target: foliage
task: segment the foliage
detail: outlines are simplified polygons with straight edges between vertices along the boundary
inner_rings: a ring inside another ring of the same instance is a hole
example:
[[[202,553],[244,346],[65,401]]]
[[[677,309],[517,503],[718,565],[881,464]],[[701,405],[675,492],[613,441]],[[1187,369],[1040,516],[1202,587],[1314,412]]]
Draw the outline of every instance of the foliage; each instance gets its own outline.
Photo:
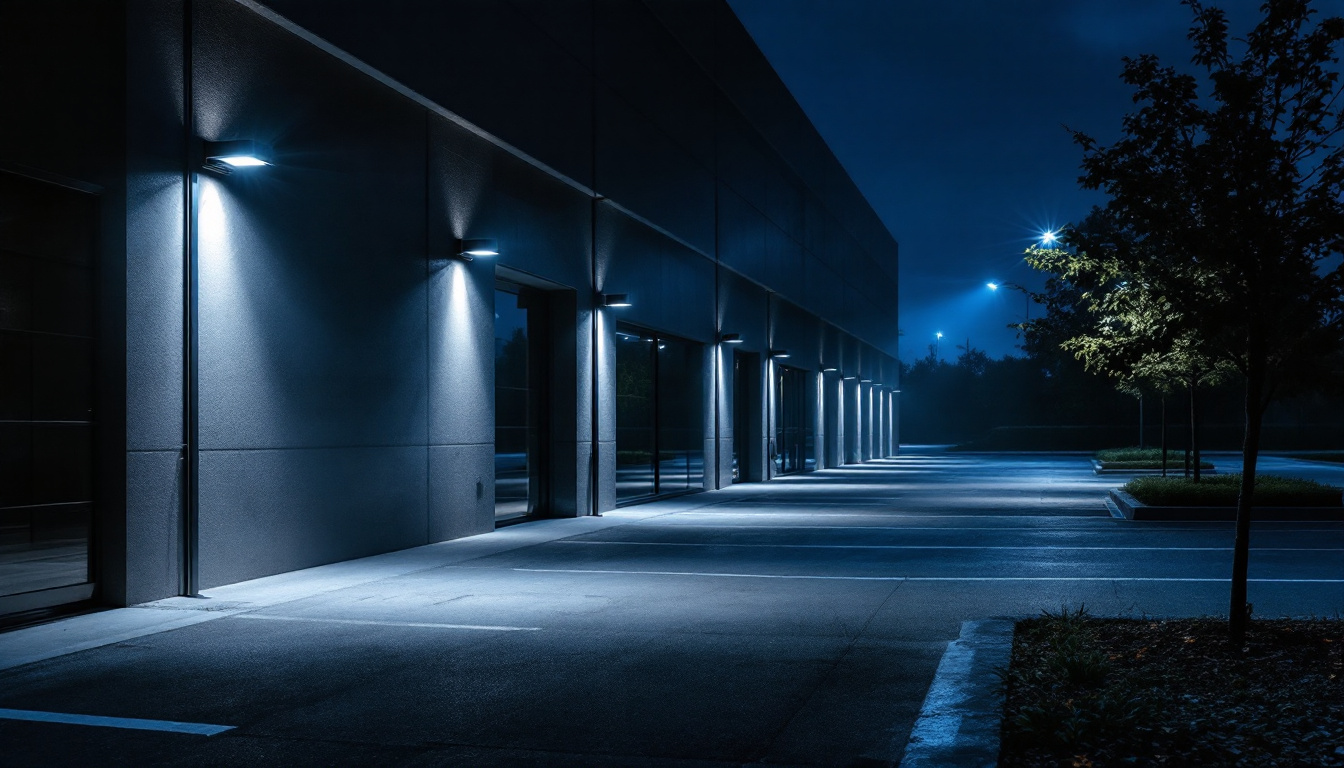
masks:
[[[1074,350],[1098,367],[1118,371],[1128,364],[1138,374],[1154,352],[1161,367],[1196,359],[1233,367],[1245,383],[1244,485],[1240,488],[1230,610],[1232,634],[1243,632],[1250,518],[1263,415],[1285,377],[1312,367],[1314,358],[1336,356],[1344,342],[1344,162],[1344,92],[1339,73],[1339,50],[1344,38],[1344,18],[1317,19],[1311,0],[1265,0],[1260,21],[1244,38],[1230,38],[1225,13],[1198,0],[1182,0],[1192,13],[1192,61],[1199,76],[1164,65],[1151,54],[1125,60],[1122,78],[1133,90],[1137,110],[1123,118],[1121,138],[1107,147],[1080,131],[1073,136],[1084,152],[1082,186],[1103,191],[1110,200],[1094,218],[1102,226],[1078,228],[1069,238],[1077,253],[1038,261],[1082,288],[1097,325]]]
[[[1113,462],[1161,462],[1162,458],[1161,448],[1131,447],[1098,450],[1093,457],[1099,461],[1108,463]],[[1167,450],[1167,462],[1180,461],[1183,457],[1183,453]]]
[[[1199,484],[1177,477],[1137,477],[1124,486],[1123,490],[1143,503],[1158,506],[1234,506],[1237,501],[1242,475],[1234,473],[1207,477]],[[1338,488],[1308,480],[1270,475],[1258,475],[1255,481],[1256,504],[1267,506],[1341,506],[1343,492]]]

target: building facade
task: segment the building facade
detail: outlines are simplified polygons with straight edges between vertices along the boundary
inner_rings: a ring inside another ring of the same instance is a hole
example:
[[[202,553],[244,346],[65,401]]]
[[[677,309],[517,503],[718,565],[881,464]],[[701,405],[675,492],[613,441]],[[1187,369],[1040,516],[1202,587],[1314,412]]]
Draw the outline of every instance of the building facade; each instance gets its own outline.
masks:
[[[123,605],[483,532],[508,521],[599,513],[624,504],[895,454],[897,429],[897,246],[723,0],[467,0],[370,3],[326,0],[12,0],[0,6],[0,281],[0,450],[0,616],[89,602]],[[221,142],[248,142],[270,164],[221,172]]]

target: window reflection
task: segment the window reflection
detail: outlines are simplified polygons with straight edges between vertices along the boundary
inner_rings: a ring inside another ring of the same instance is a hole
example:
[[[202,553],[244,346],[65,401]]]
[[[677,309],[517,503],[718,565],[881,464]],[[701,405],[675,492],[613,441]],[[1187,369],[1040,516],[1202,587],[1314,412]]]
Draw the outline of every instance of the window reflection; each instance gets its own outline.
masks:
[[[703,346],[625,324],[616,325],[616,480],[618,501],[703,489],[704,465],[704,405]]]

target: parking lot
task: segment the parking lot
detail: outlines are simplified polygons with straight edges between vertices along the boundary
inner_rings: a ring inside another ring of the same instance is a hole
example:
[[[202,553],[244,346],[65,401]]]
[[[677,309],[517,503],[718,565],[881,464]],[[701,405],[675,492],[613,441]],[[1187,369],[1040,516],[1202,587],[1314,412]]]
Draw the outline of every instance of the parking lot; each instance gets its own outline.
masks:
[[[1104,493],[1124,478],[1094,476],[1082,455],[972,455],[911,451],[897,458],[624,508],[601,517],[520,524],[495,533],[207,591],[205,599],[177,598],[0,635],[0,709],[230,727],[215,734],[0,719],[3,764],[353,764],[535,766],[883,765],[898,761],[943,649],[967,619],[1027,615],[1082,603],[1095,614],[1138,616],[1223,614],[1227,608],[1233,526],[1221,523],[1138,523],[1111,517]],[[1252,544],[1250,597],[1258,616],[1344,616],[1344,523],[1256,524]],[[1271,458],[1264,468],[1344,485],[1344,468]]]

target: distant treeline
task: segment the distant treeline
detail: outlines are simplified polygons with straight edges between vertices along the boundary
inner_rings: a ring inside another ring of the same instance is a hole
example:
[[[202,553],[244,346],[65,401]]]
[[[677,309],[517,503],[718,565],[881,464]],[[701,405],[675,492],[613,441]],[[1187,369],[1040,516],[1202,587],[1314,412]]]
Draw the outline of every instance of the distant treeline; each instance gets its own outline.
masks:
[[[989,450],[1084,450],[1140,444],[1140,399],[1118,391],[1111,380],[1083,371],[1081,364],[1067,358],[1043,361],[1009,355],[996,360],[975,349],[961,354],[954,363],[928,356],[911,364],[901,363],[900,440],[906,444],[954,444]],[[1265,449],[1337,449],[1344,445],[1344,394],[1310,393],[1275,403],[1266,415]],[[1243,394],[1235,384],[1205,388],[1199,392],[1203,449],[1232,450],[1241,447]],[[1182,449],[1188,441],[1188,393],[1178,392],[1166,396],[1169,448]],[[1162,395],[1153,391],[1143,396],[1143,442],[1152,447],[1159,445],[1162,416]]]

